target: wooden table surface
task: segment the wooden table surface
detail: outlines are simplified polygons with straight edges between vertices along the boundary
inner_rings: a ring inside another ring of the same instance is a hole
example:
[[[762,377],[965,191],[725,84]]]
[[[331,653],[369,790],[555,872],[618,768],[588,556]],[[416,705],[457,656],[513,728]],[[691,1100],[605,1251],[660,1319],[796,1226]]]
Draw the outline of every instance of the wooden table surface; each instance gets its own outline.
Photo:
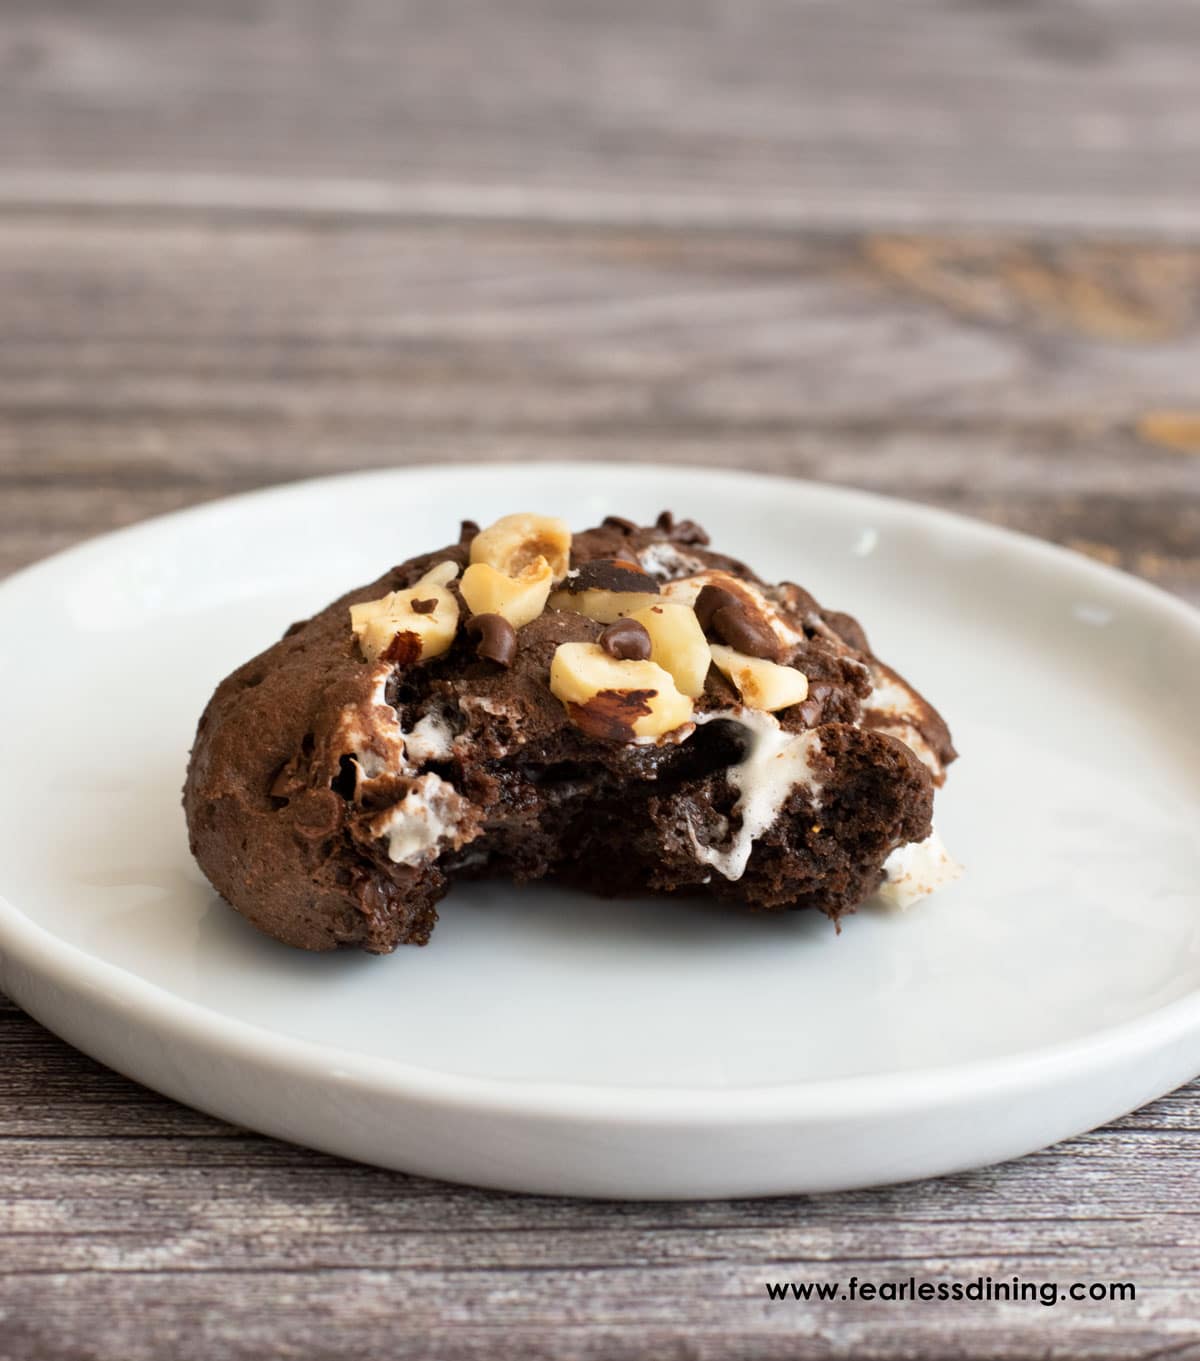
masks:
[[[1067,544],[1200,603],[1200,12],[1193,0],[920,0],[902,7],[891,0],[366,0],[159,5],[152,0],[12,0],[0,26],[0,572],[110,527],[231,492],[315,473],[425,461],[568,457],[731,465],[847,483],[945,505]],[[0,1004],[0,1358],[496,1357],[1200,1357],[1200,1086],[1019,1163],[908,1187],[816,1198],[687,1205],[582,1203],[475,1192],[342,1163],[226,1126],[156,1096],[80,1057],[8,1004]],[[1136,1283],[1135,1302],[770,1304],[765,1281],[1009,1277]]]

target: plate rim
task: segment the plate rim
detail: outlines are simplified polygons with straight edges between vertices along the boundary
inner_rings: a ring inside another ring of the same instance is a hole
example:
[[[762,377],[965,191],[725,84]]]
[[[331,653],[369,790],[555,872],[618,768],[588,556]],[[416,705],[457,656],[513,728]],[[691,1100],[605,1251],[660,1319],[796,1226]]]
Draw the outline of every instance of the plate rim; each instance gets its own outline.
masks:
[[[1047,1085],[1157,1051],[1195,1034],[1200,1068],[1200,987],[1144,1014],[1041,1049],[909,1070],[742,1086],[644,1085],[564,1082],[456,1073],[275,1032],[267,1026],[221,1013],[59,938],[0,893],[0,976],[7,987],[11,970],[18,967],[69,995],[86,991],[106,1012],[152,1028],[158,1037],[310,1078],[315,1073],[385,1096],[424,1100],[442,1107],[540,1118],[629,1124],[730,1126],[745,1123],[823,1124],[835,1119],[904,1114]],[[1200,609],[1152,584],[1051,542],[949,510],[868,490],[773,474],[673,463],[624,463],[607,460],[539,460],[533,463],[498,462],[418,463],[294,480],[218,498],[101,533],[18,570],[0,582],[0,610],[11,595],[97,550],[159,532],[180,521],[219,517],[231,504],[305,498],[324,486],[406,481],[419,478],[528,473],[579,475],[580,468],[643,477],[667,477],[788,488],[790,492],[911,522],[934,524],[954,534],[1023,555],[1046,568],[1065,571],[1156,615],[1200,642]]]

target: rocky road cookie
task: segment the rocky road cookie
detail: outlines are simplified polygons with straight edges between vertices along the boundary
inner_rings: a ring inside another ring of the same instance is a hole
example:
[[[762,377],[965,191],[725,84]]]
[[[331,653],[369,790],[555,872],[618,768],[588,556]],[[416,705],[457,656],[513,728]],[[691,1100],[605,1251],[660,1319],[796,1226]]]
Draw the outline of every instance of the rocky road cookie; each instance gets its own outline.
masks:
[[[700,527],[664,513],[651,528],[616,517],[574,537],[563,520],[531,514],[508,515],[483,531],[466,521],[458,544],[408,561],[302,623],[220,684],[200,721],[183,794],[193,852],[216,889],[258,928],[292,945],[317,950],[352,944],[377,953],[429,940],[439,900],[455,880],[499,875],[519,882],[552,877],[602,894],[701,892],[764,910],[816,907],[836,920],[878,889],[897,903],[910,901],[957,872],[931,829],[932,792],[955,755],[946,726],[929,704],[872,653],[857,622],[822,608],[799,585],[766,585],[741,563],[711,551]]]

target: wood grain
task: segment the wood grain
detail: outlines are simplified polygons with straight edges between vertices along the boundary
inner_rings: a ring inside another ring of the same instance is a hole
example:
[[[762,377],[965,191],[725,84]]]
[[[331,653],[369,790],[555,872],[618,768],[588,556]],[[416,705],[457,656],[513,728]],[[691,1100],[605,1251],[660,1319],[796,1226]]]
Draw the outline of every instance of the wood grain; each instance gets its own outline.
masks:
[[[14,0],[0,19],[0,575],[85,536],[191,503],[295,477],[419,461],[579,458],[727,465],[830,480],[925,500],[1059,541],[1200,602],[1200,7],[1189,1],[893,0],[505,0],[220,0],[190,8],[133,0]],[[1200,1358],[1200,1086],[1018,1163],[908,1187],[825,1197],[688,1205],[596,1204],[475,1192],[343,1163],[242,1132],[158,1097],[77,1055],[0,998],[0,1361],[286,1357],[607,1358]],[[1001,1278],[1135,1282],[1134,1303],[769,1303],[765,1281]]]
[[[1200,461],[1187,438],[1200,406],[1200,251],[1196,247],[883,236],[757,238],[754,234],[500,227],[169,221],[38,213],[0,222],[0,292],[5,297],[6,337],[0,352],[0,568],[11,568],[82,534],[190,502],[290,477],[414,461],[578,457],[727,464],[836,481],[924,499],[1066,542],[1200,600]]]
[[[612,1204],[502,1195],[443,1185],[337,1161],[230,1128],[144,1091],[77,1055],[12,1008],[0,1012],[6,1062],[0,1076],[0,1145],[4,1190],[0,1220],[0,1356],[121,1358],[315,1356],[606,1358],[992,1357],[1200,1357],[1200,1315],[1196,1303],[1198,1090],[1194,1086],[1096,1133],[1006,1166],[907,1187],[814,1198],[687,1204]],[[769,1303],[766,1281],[845,1280],[854,1275],[873,1281],[995,1279],[1135,1282],[1134,1302],[1041,1304]]]
[[[13,0],[0,26],[0,201],[313,212],[347,215],[796,227],[965,225],[1174,234],[1200,229],[1200,87],[1195,78],[1200,12],[1192,0],[909,0],[898,14],[894,0],[608,0],[603,5],[544,0],[217,1],[177,13],[150,0]]]

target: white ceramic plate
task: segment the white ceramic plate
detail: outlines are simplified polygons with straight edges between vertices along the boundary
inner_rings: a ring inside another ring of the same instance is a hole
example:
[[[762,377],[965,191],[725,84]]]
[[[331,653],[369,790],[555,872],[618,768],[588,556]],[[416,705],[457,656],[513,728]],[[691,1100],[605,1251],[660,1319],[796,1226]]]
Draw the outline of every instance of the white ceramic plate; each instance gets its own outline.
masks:
[[[690,1197],[825,1190],[920,1177],[1017,1156],[1142,1104],[1200,1071],[1200,707],[1200,616],[1157,591],[1060,550],[921,507],[803,483],[701,470],[579,464],[409,470],[301,484],[205,507],[88,543],[0,586],[0,706],[6,720],[0,802],[0,985],[34,1016],[88,1054],[177,1099],[264,1132],[347,1156],[440,1177],[520,1190],[640,1197]],[[967,876],[903,915],[868,906],[838,934],[816,913],[753,918],[692,903],[608,902],[550,889],[477,886],[449,898],[431,946],[384,957],[299,954],[260,936],[214,896],[190,859],[178,796],[194,723],[216,680],[299,617],[413,552],[455,539],[460,516],[486,520],[517,508],[563,513],[579,528],[613,512],[646,519],[665,506],[707,524],[722,547],[860,617],[880,654],[926,691],[949,719],[962,756],[938,798],[938,825]]]

